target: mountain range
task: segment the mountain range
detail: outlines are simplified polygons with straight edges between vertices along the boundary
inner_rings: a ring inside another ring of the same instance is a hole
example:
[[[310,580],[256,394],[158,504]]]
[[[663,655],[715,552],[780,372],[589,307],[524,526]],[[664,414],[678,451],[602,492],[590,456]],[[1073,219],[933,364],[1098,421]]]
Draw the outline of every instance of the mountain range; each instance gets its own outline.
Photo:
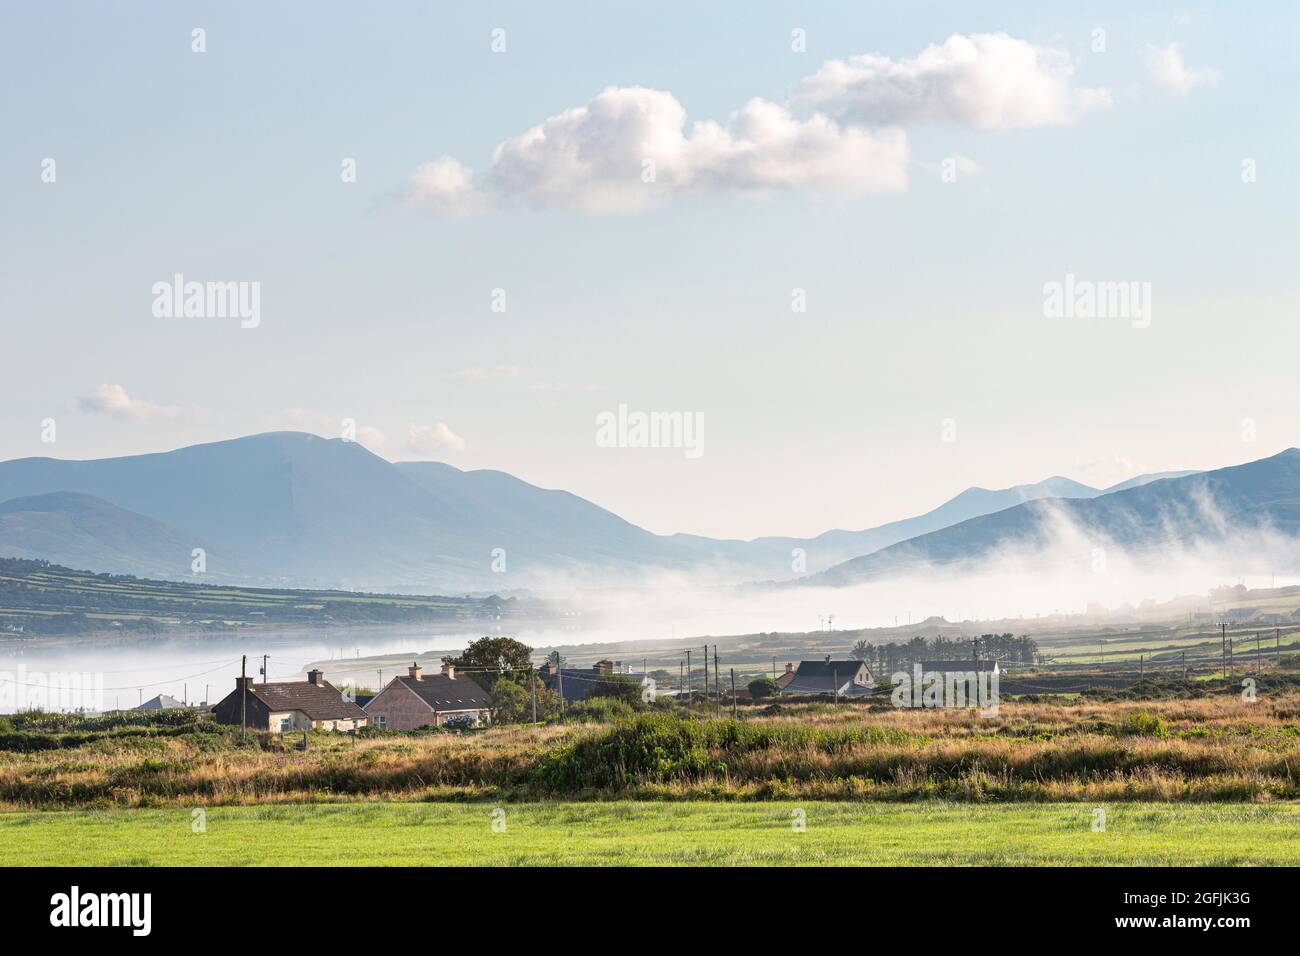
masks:
[[[1174,507],[1170,500],[1209,487],[1250,511],[1261,501],[1227,472],[1148,474],[1102,490],[1060,477],[999,490],[971,488],[924,514],[859,531],[831,530],[812,538],[768,537],[741,542],[684,534],[656,535],[577,495],[538,487],[498,470],[464,471],[438,461],[388,462],[353,442],[278,431],[151,454],[85,461],[33,457],[0,463],[0,555],[34,557],[86,569],[165,578],[190,577],[193,549],[204,548],[207,577],[214,582],[453,593],[543,586],[548,583],[631,584],[657,572],[689,574],[692,580],[722,583],[793,579],[792,552],[803,549],[807,582],[840,584],[884,574],[892,568],[978,556],[1018,535],[1031,541],[1055,509],[1066,508],[1077,521],[1111,530],[1133,524],[1135,515],[1159,515]],[[1272,497],[1267,503],[1280,521],[1287,516]]]

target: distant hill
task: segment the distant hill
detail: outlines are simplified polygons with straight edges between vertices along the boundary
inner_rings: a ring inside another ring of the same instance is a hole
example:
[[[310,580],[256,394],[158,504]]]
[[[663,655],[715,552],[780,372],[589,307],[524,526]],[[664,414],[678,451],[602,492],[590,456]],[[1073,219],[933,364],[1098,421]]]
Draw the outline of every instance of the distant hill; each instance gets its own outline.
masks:
[[[176,576],[190,573],[194,539],[158,521],[118,507],[94,496],[72,492],[56,492],[48,494],[17,498],[0,503],[0,555],[24,558],[38,558],[75,567],[112,568],[118,572],[147,576]],[[213,555],[213,565],[221,569],[214,580],[234,580],[256,574],[255,569],[240,565],[220,553]]]
[[[389,589],[426,593],[456,593],[537,587],[555,583],[633,584],[654,572],[686,573],[702,584],[790,578],[793,548],[803,548],[810,573],[979,516],[1043,498],[1092,498],[1104,492],[1061,477],[1000,490],[970,488],[926,514],[859,531],[833,530],[813,538],[769,537],[746,541],[652,533],[587,500],[565,491],[544,489],[497,470],[464,471],[440,462],[388,462],[355,443],[292,432],[275,432],[150,454],[88,461],[30,458],[0,463],[0,502],[65,493],[74,497],[16,504],[0,552],[43,558],[102,571],[188,578],[191,549],[206,548],[211,579],[278,586]]]
[[[892,575],[919,567],[975,561],[996,554],[1032,553],[1053,544],[1055,529],[1065,524],[1091,539],[1149,552],[1173,545],[1227,540],[1239,532],[1266,528],[1290,538],[1300,534],[1300,450],[1293,448],[1266,459],[1218,470],[1163,478],[1090,498],[1031,501],[999,512],[980,516],[847,561],[800,582],[819,585],[845,585]]]
[[[231,588],[211,584],[206,577],[177,582],[75,570],[40,560],[0,557],[0,632],[33,635],[67,635],[99,632],[161,634],[177,630],[227,633],[244,629],[320,628],[358,624],[448,625],[462,627],[476,623],[553,619],[555,611],[541,601],[498,597],[468,598],[292,589]]]

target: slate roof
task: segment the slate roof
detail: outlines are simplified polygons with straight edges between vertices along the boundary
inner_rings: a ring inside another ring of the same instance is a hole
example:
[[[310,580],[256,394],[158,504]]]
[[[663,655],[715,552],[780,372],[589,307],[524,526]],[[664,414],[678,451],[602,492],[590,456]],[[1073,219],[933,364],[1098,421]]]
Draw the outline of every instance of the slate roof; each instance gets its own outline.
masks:
[[[563,682],[563,695],[566,703],[578,703],[586,700],[594,689],[601,683],[606,675],[598,673],[589,668],[585,669],[562,668]],[[558,693],[560,681],[557,674],[548,673],[544,666],[537,674],[547,688]]]
[[[319,685],[304,681],[283,683],[253,684],[250,689],[250,694],[258,698],[273,712],[298,710],[314,721],[325,720],[365,718],[365,713],[354,703],[346,699],[339,690],[327,681]]]
[[[415,693],[435,711],[484,709],[491,707],[491,700],[488,694],[471,679],[466,677],[451,678],[442,674],[433,674],[417,680],[408,676],[395,678]]]
[[[832,694],[834,690],[833,684],[837,682],[842,694],[849,695],[871,694],[872,689],[850,683],[864,662],[853,660],[805,660],[800,662],[792,680],[788,682],[782,690],[783,694],[791,695],[810,694]],[[867,676],[870,680],[870,669]]]
[[[158,710],[180,708],[187,706],[177,699],[165,694],[161,694],[139,705],[132,709],[137,711]]]

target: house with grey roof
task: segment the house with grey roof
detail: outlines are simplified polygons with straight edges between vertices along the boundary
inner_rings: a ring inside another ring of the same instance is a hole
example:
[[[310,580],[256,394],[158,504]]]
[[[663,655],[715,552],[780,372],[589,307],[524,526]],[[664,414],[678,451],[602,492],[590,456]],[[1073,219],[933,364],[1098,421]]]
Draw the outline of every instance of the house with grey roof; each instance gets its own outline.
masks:
[[[457,674],[453,664],[444,663],[440,674],[425,675],[419,664],[413,662],[406,676],[395,677],[365,705],[365,713],[374,725],[382,729],[408,730],[429,726],[441,726],[462,721],[477,725],[490,723],[492,703],[489,694],[467,676]]]
[[[368,720],[364,711],[326,680],[321,670],[310,670],[306,682],[291,682],[254,684],[251,677],[238,677],[234,691],[212,708],[213,717],[220,723],[245,726],[255,729],[282,732],[312,729],[350,731],[367,725]]]
[[[166,710],[186,707],[187,705],[173,697],[165,694],[160,694],[152,698],[131,709],[138,711]]]
[[[874,678],[865,661],[847,659],[835,660],[828,657],[823,660],[802,660],[794,671],[794,675],[781,690],[781,696],[796,696],[823,695],[845,697],[859,697],[871,694],[875,686]]]

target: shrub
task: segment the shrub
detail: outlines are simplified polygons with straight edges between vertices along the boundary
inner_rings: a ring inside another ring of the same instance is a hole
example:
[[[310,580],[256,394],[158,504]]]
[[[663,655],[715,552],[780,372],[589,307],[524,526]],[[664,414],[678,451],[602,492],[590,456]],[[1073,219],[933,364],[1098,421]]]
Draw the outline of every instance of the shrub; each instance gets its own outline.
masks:
[[[1143,711],[1136,711],[1128,714],[1118,728],[1119,734],[1124,735],[1166,737],[1168,732],[1167,722],[1159,716]]]

